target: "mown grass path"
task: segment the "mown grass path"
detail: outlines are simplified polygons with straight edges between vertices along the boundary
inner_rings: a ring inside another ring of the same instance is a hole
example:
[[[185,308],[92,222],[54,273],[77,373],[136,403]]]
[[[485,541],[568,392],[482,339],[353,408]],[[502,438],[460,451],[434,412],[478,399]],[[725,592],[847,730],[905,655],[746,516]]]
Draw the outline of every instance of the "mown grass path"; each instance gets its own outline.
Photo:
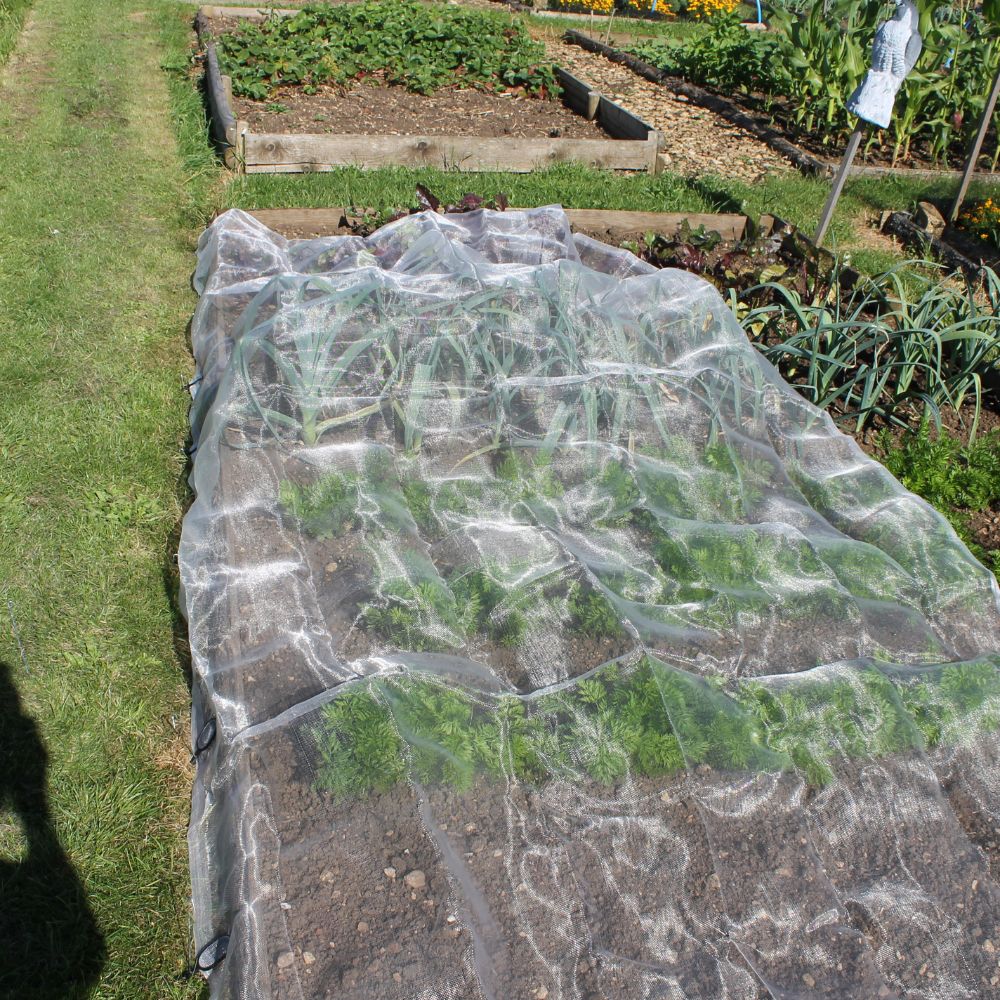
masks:
[[[167,78],[160,68],[164,26],[178,8],[116,0],[36,0],[17,47],[0,81],[0,996],[155,998],[191,995],[196,987],[177,981],[188,948],[187,821],[191,776],[187,762],[189,698],[173,597],[172,554],[182,509],[189,359],[184,333],[194,302],[188,281],[199,220],[191,210],[190,175],[178,152],[170,121]]]

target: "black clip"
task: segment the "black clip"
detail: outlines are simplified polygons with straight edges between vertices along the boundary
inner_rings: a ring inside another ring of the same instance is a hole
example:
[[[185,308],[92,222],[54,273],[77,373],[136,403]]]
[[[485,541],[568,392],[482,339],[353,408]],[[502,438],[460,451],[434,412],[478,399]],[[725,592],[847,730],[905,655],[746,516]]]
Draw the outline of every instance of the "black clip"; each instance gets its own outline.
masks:
[[[196,761],[198,757],[212,745],[215,740],[217,733],[217,725],[215,717],[210,717],[204,724],[199,732],[195,742],[194,753],[191,759],[192,764]]]

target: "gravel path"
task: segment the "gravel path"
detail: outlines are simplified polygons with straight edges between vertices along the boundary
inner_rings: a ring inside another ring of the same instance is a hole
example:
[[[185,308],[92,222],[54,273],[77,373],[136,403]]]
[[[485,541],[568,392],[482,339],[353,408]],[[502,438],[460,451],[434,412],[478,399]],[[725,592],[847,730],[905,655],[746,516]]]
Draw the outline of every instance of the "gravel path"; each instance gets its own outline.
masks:
[[[794,169],[789,161],[752,135],[715,114],[603,57],[562,41],[544,40],[551,59],[630,111],[664,133],[667,169],[685,175],[719,175],[754,183],[763,176]]]

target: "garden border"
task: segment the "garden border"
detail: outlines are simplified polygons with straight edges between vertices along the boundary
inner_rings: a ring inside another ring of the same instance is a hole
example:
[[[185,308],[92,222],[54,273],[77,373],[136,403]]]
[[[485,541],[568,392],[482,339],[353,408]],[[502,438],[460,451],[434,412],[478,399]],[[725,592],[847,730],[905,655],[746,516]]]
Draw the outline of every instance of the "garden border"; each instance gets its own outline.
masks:
[[[374,168],[387,165],[434,166],[469,171],[529,172],[542,165],[560,162],[579,162],[604,169],[656,173],[663,169],[662,134],[638,117],[607,98],[590,85],[557,66],[556,71],[563,94],[563,103],[573,111],[599,123],[610,139],[516,138],[503,137],[301,133],[255,133],[233,113],[231,79],[221,73],[215,43],[205,42],[206,89],[211,133],[223,150],[226,166],[244,173],[282,173],[323,172],[344,166]],[[250,19],[259,19],[260,8],[202,7],[196,18],[196,27],[201,41],[208,16],[240,16],[236,11],[250,11]]]
[[[724,239],[741,239],[752,224],[748,216],[736,214],[661,213],[596,209],[564,209],[571,225],[584,228],[642,232],[650,231],[669,236],[677,232],[685,222],[694,230],[703,225],[708,231],[717,232]],[[280,233],[284,230],[304,230],[318,237],[341,234],[352,214],[348,208],[333,207],[329,208],[293,208],[252,210],[247,212],[268,228]],[[760,227],[769,231],[780,223],[769,216],[763,216]],[[527,209],[509,209],[513,211],[523,211]]]
[[[625,66],[642,77],[660,85],[715,113],[752,134],[777,152],[786,157],[799,169],[805,173],[831,177],[839,165],[839,160],[830,160],[812,155],[792,143],[779,132],[726,98],[712,93],[679,77],[673,76],[643,60],[590,37],[576,29],[568,29],[564,36],[566,41]],[[963,174],[961,170],[921,168],[904,168],[858,164],[851,167],[849,176],[898,177],[910,177],[959,181]],[[1000,184],[1000,172],[975,171],[973,181]]]
[[[978,281],[984,267],[956,249],[945,239],[919,226],[911,214],[903,211],[897,211],[889,214],[882,227],[884,231],[900,239],[905,245],[925,254],[929,251],[934,257],[953,270],[961,270],[971,281]]]

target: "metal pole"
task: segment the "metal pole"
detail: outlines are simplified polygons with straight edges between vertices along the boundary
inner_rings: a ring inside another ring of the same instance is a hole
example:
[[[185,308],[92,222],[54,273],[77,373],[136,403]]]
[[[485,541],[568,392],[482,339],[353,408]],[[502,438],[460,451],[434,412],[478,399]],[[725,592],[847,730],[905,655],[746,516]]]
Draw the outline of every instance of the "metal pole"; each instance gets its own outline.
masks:
[[[984,140],[1000,94],[1000,70],[998,70],[990,96],[988,100],[975,137],[972,144],[962,177],[958,192],[948,217],[949,223],[954,223],[958,217],[962,204],[964,200],[981,151]]]
[[[833,187],[825,205],[815,237],[814,241],[817,246],[821,246],[843,189],[862,137],[864,129],[863,125],[859,124],[851,135],[845,152],[835,177]]]

